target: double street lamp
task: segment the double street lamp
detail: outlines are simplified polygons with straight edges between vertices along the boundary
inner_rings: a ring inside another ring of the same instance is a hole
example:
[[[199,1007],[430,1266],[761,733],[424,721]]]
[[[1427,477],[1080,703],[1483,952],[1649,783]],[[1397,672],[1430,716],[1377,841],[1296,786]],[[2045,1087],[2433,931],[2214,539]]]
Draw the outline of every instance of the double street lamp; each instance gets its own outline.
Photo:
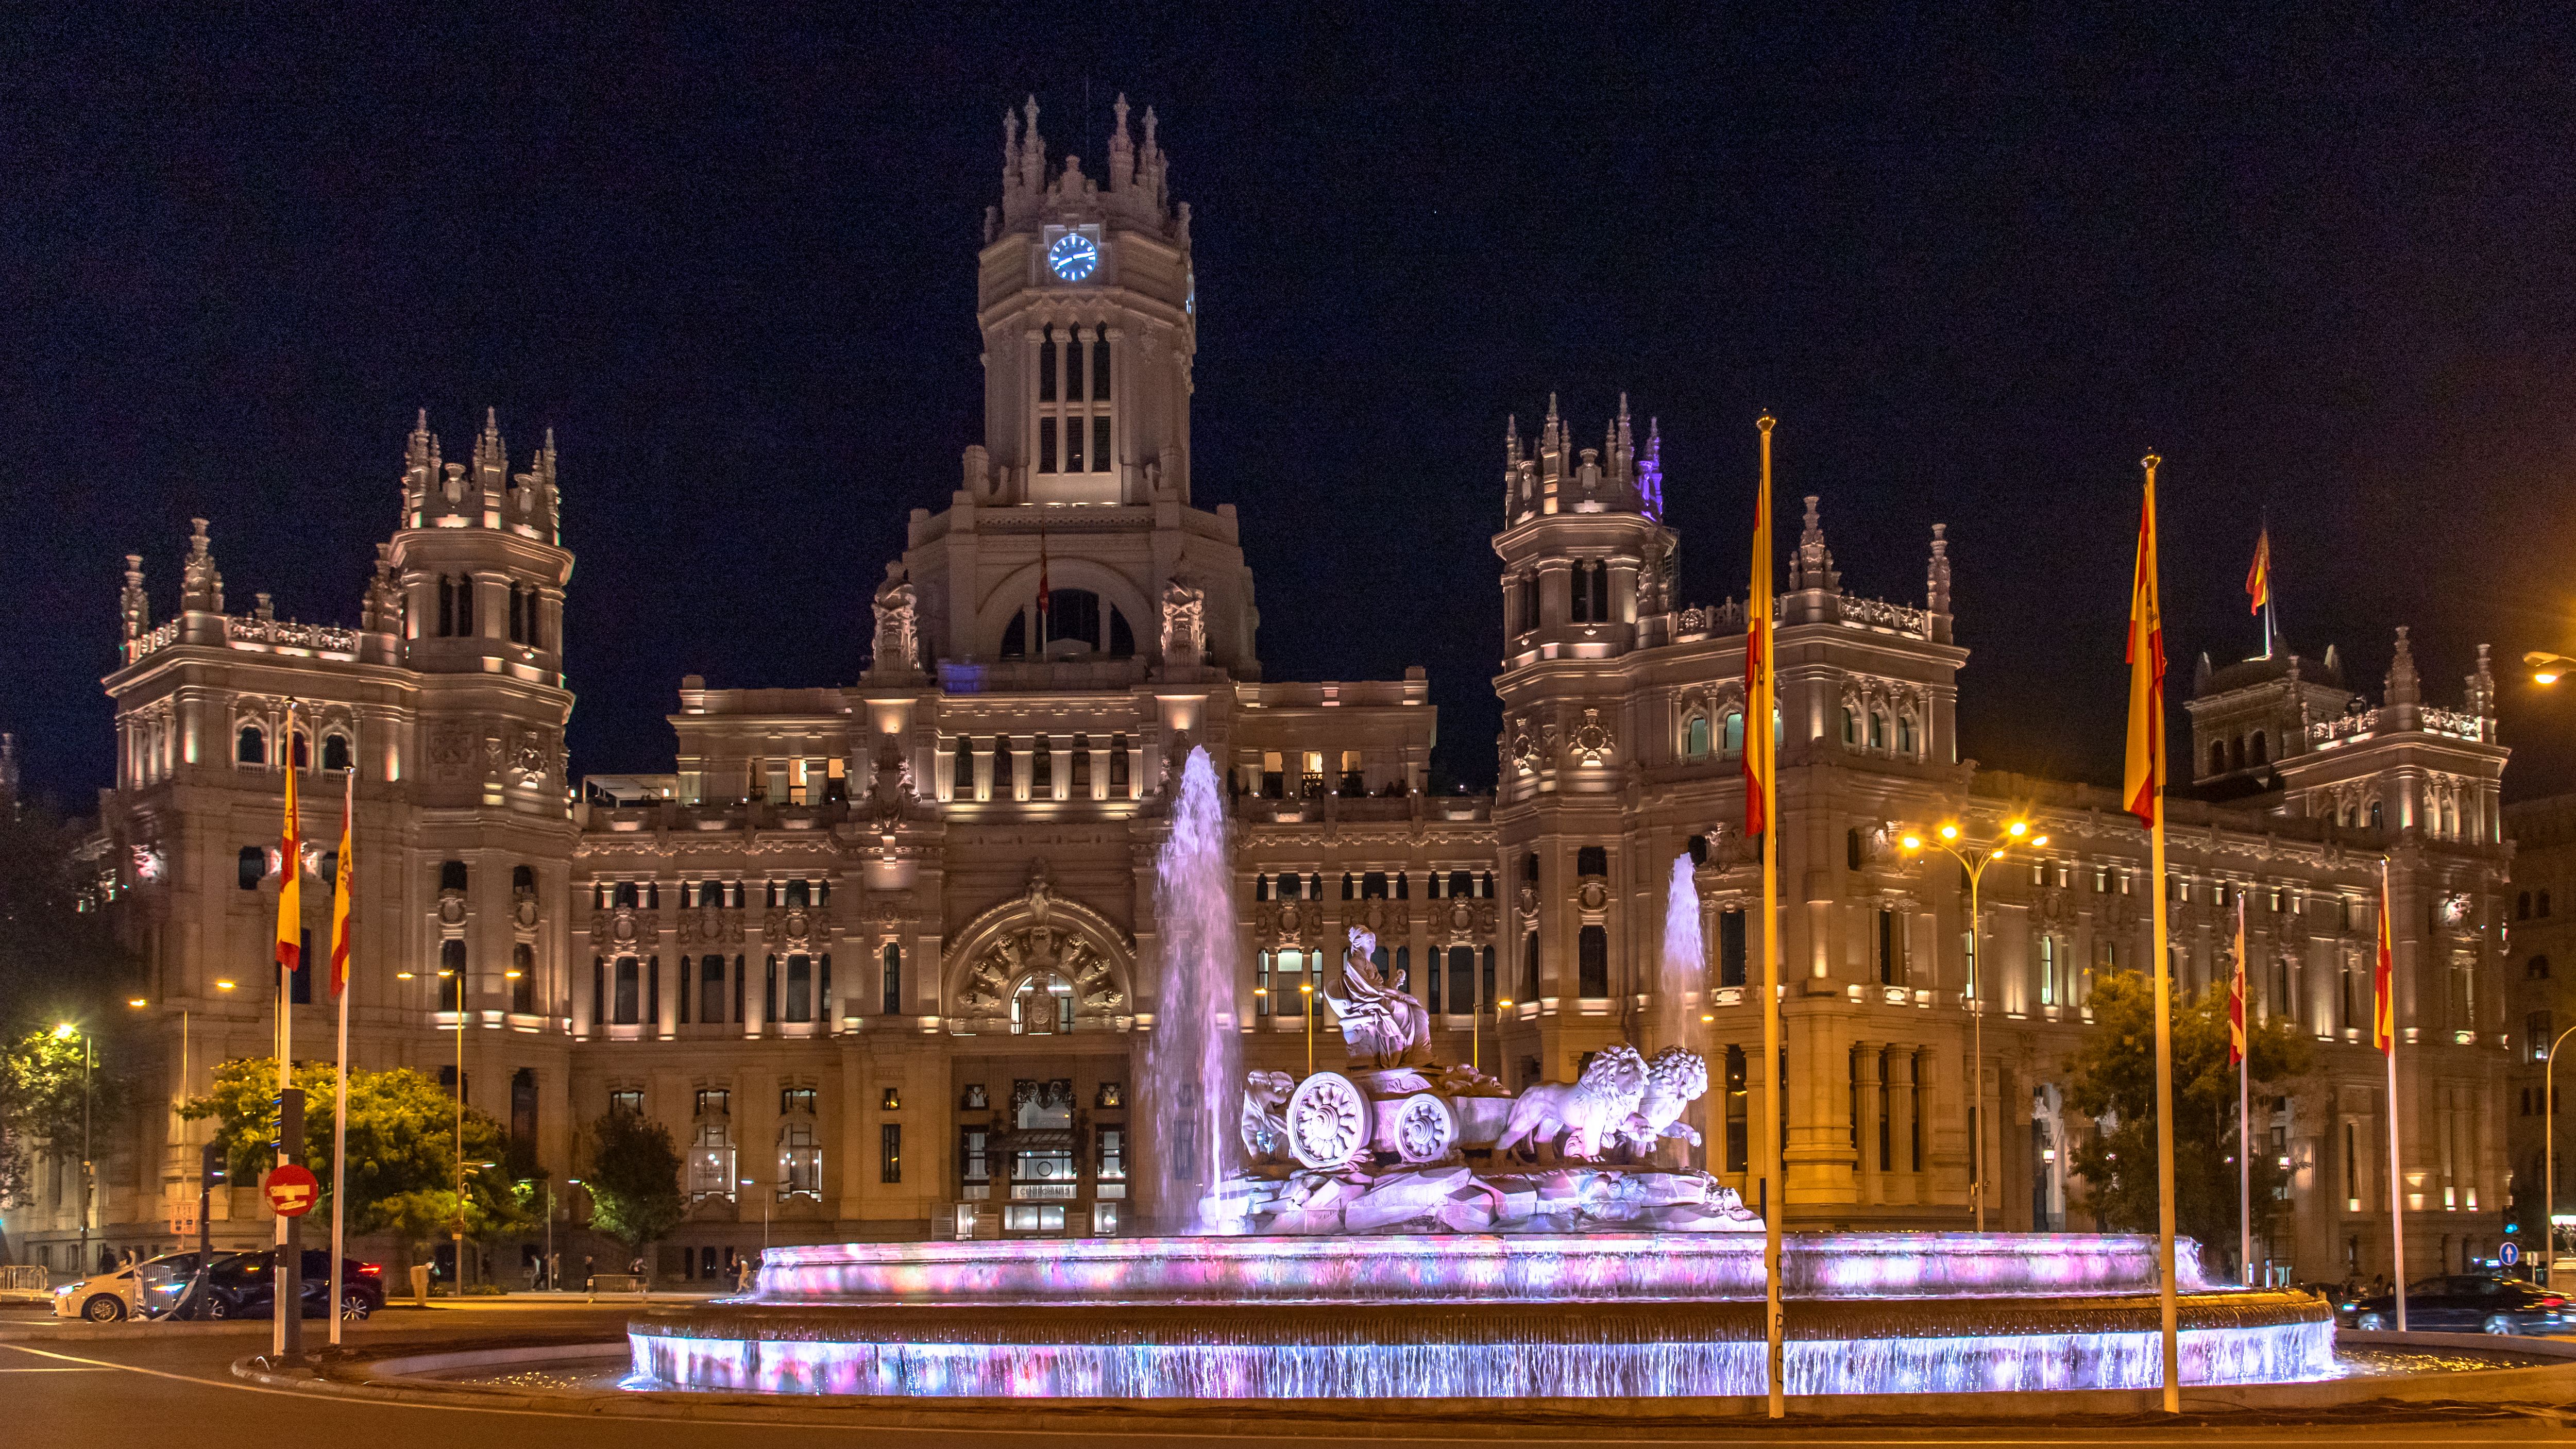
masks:
[[[2554,1070],[2560,1046],[2570,1034],[2576,1034],[2576,1024],[2559,1032],[2544,1054],[2544,1094],[2542,1106],[2544,1141],[2544,1220],[2541,1250],[2544,1283],[2553,1280],[2557,1256],[2554,1202],[2555,1176],[2554,1163],[2555,1117]]]
[[[1972,1023],[1972,1037],[1968,1124],[1972,1141],[1973,1169],[1971,1195],[1977,1232],[1985,1231],[1985,1206],[1988,1177],[1983,1148],[1982,953],[1980,890],[1984,870],[2016,844],[2043,848],[2048,842],[2047,835],[2033,835],[2028,821],[2017,817],[2003,824],[2003,836],[1984,848],[1967,843],[1957,822],[1942,823],[1930,838],[1911,832],[1901,838],[1902,849],[1909,860],[1928,848],[1948,854],[1958,861],[1968,881],[1970,907],[1965,996]]]

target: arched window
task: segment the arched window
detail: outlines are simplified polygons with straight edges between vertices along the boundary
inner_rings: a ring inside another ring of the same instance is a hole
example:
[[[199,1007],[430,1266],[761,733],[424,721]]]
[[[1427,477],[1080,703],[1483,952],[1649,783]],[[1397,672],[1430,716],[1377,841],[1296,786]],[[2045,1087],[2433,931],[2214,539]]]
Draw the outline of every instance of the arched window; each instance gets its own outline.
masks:
[[[1915,721],[1911,715],[1900,715],[1896,722],[1897,752],[1902,755],[1911,756],[1917,753],[1916,732]]]
[[[1740,756],[1744,747],[1744,713],[1740,710],[1730,710],[1723,715],[1721,723],[1721,750],[1724,757],[1731,758]]]
[[[352,768],[352,753],[347,736],[336,732],[325,736],[322,755],[322,768],[329,771],[344,771]]]
[[[1045,618],[1045,648],[1050,656],[1081,653],[1096,649],[1106,650],[1101,630],[1102,601],[1096,592],[1079,588],[1050,589]]]
[[[1860,742],[1860,726],[1858,713],[1853,707],[1846,705],[1841,710],[1842,739],[1845,746],[1857,747]]]
[[[1710,728],[1707,716],[1695,713],[1688,719],[1685,728],[1684,752],[1687,758],[1694,760],[1704,759],[1710,751]]]
[[[511,993],[511,1012],[530,1016],[536,1012],[535,1000],[536,970],[533,946],[522,941],[514,946],[512,968],[507,972]]]
[[[2229,753],[2231,769],[2243,769],[2246,763],[2246,749],[2244,737],[2238,736],[2230,742]]]
[[[259,726],[251,725],[242,727],[237,737],[236,759],[239,764],[266,764],[265,734]]]
[[[310,768],[312,763],[310,737],[305,731],[297,730],[290,734],[290,754],[293,766],[299,769]]]
[[[2375,800],[2369,803],[2368,812],[2368,819],[2369,829],[2378,830],[2385,828],[2381,802]]]
[[[2225,773],[2227,768],[2227,749],[2225,740],[2213,740],[2210,746],[2209,773],[2213,775]]]
[[[2265,731],[2257,730],[2250,737],[2248,753],[2249,763],[2258,766],[2267,763],[2267,739]]]
[[[1026,613],[1014,613],[1005,628],[998,652],[1001,659],[1017,659],[1026,657],[1028,652],[1026,634],[1027,621]]]
[[[2347,827],[2352,826],[2355,822],[2355,811],[2352,802],[2347,800],[2341,805],[2337,818],[2340,825]]]

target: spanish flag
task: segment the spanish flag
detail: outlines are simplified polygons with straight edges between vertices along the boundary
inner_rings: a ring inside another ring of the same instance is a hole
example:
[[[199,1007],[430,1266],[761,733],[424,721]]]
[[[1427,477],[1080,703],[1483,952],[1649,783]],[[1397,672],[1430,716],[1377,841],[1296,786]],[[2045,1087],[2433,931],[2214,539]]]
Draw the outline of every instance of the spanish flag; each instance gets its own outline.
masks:
[[[2161,459],[2151,454],[2143,460],[2145,479],[2127,638],[2127,661],[2130,667],[2130,697],[2123,793],[2124,807],[2151,828],[2159,821],[2165,766],[2162,688],[2165,666],[2157,583],[2155,473]]]
[[[335,997],[345,990],[348,958],[351,945],[351,922],[354,869],[353,837],[354,781],[357,773],[354,764],[347,772],[343,827],[337,850],[331,933],[330,990]]]
[[[2372,1030],[2374,1048],[2393,1056],[2395,1043],[2393,953],[2389,888],[2384,867],[2376,942],[2374,1010]]]
[[[2260,613],[2265,606],[2270,603],[2268,526],[2258,534],[2258,542],[2244,587],[2250,599],[2249,613]]]
[[[301,942],[300,874],[301,866],[301,842],[297,796],[297,763],[294,750],[296,735],[294,711],[290,707],[285,723],[282,757],[285,769],[285,784],[275,958],[281,967],[292,972],[299,965]]]
[[[1767,833],[1767,788],[1773,776],[1775,693],[1772,652],[1775,599],[1772,580],[1772,488],[1770,443],[1775,421],[1766,413],[1757,423],[1761,436],[1761,463],[1748,598],[1745,655],[1745,714],[1743,768],[1746,789],[1745,830],[1748,837]]]
[[[2230,983],[2228,1001],[2229,1044],[2227,1062],[2231,1067],[2243,1063],[2247,1053],[2247,999],[2245,902],[2240,888],[2238,897],[2236,927],[2234,942],[2234,967]]]

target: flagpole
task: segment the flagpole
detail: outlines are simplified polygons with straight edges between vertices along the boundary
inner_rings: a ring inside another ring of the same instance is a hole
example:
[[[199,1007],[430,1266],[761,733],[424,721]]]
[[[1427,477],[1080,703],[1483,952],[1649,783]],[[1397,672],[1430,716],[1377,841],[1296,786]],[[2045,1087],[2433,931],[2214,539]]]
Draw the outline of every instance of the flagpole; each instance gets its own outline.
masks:
[[[2245,929],[2246,903],[2240,887],[2237,902],[2236,1001],[2240,1123],[2239,1143],[2240,1189],[2240,1274],[2247,1287],[2255,1286],[2252,1247],[2250,1196],[2250,1164],[2253,1147],[2250,1128],[2250,989],[2245,960]]]
[[[2393,1265],[2392,1277],[2398,1332],[2408,1332],[2403,1229],[2404,1198],[2398,1111],[2393,933],[2389,911],[2391,900],[2387,856],[2382,856],[2382,899],[2380,911],[2378,976],[2380,984],[2378,1003],[2379,1029],[2384,1032],[2383,1051],[2386,1063]]]
[[[2163,1408],[2169,1413],[2181,1412],[2176,1265],[2176,1176],[2173,1139],[2173,1098],[2167,860],[2164,800],[2166,755],[2163,731],[2161,619],[2157,593],[2155,475],[2161,459],[2151,453],[2142,459],[2144,489],[2128,648],[2131,679],[2129,758],[2124,773],[2125,804],[2134,813],[2143,813],[2151,839],[2153,1002],[2155,1018],[2155,1104],[2158,1195],[2158,1264]]]
[[[1771,436],[1775,421],[1766,414],[1758,423],[1761,437],[1760,515],[1755,535],[1760,553],[1755,562],[1753,582],[1762,596],[1748,600],[1750,619],[1761,638],[1749,638],[1747,647],[1760,649],[1764,697],[1747,701],[1761,717],[1748,720],[1747,740],[1758,740],[1763,766],[1761,783],[1764,836],[1761,843],[1763,959],[1763,1078],[1767,1086],[1764,1118],[1766,1195],[1764,1260],[1766,1287],[1766,1388],[1768,1417],[1785,1416],[1785,1314],[1783,1298],[1783,1222],[1785,1214],[1785,1144],[1782,1139],[1780,1062],[1782,1038],[1778,917],[1777,757],[1772,718],[1776,688],[1770,584]]]
[[[331,981],[338,1000],[332,1187],[332,1221],[329,1311],[329,1343],[336,1348],[341,1344],[346,1185],[345,1164],[347,1126],[349,1005],[345,967],[345,900],[353,867],[350,857],[353,840],[354,786],[357,771],[354,739],[344,787],[344,827],[335,869],[334,938],[331,947]]]
[[[285,773],[285,822],[279,871],[281,905],[275,938],[278,973],[277,1008],[277,1088],[281,1095],[291,1088],[292,1015],[292,962],[286,949],[289,911],[293,911],[300,926],[300,821],[296,802],[295,707],[290,699],[279,744]],[[272,1284],[283,1284],[292,1220],[283,1213],[273,1215],[275,1255]],[[273,1313],[272,1352],[281,1358],[287,1353],[290,1315],[280,1306]],[[282,1137],[273,1166],[284,1166],[289,1160]]]

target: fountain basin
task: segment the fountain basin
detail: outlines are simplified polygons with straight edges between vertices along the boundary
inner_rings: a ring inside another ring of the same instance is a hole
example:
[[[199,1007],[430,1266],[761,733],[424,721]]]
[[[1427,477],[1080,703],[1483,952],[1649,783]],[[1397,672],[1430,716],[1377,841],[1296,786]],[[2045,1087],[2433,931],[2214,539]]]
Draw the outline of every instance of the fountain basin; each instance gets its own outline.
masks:
[[[628,1329],[635,1372],[666,1385],[737,1392],[932,1397],[1261,1399],[1732,1396],[1764,1392],[1760,1303],[1743,1302],[1267,1304],[1254,1311],[1215,1305],[1097,1303],[1031,1312],[1027,1305],[726,1306],[637,1318]],[[1787,1388],[1798,1395],[2146,1388],[2160,1381],[2158,1305],[2150,1295],[1913,1300],[1899,1308],[1857,1300],[1798,1302],[1787,1313]],[[2331,1370],[2333,1328],[2321,1301],[2290,1292],[2191,1293],[2181,1302],[2184,1380],[2202,1385],[2321,1377]]]
[[[751,1303],[767,1306],[891,1303],[921,1304],[1563,1302],[1758,1299],[1764,1294],[1762,1239],[1754,1234],[1592,1232],[1579,1234],[1206,1237],[817,1245],[769,1249]],[[1787,1234],[1783,1254],[1784,1294],[1794,1299],[2152,1293],[2155,1282],[2155,1239],[2136,1235],[1882,1234]],[[2178,1243],[2178,1289],[2205,1291],[2195,1243]]]

